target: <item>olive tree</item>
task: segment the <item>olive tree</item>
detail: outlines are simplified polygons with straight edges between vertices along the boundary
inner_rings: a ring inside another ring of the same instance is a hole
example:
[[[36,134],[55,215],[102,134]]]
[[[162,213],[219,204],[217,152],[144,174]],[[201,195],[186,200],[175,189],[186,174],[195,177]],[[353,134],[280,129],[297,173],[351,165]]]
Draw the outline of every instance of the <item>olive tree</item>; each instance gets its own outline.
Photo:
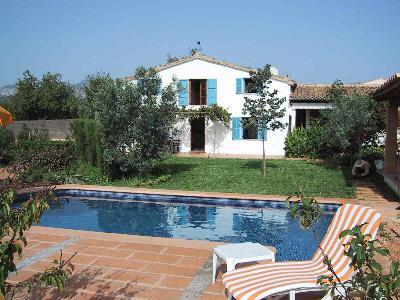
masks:
[[[176,97],[178,90],[176,81],[161,89],[161,80],[154,68],[148,69],[141,67],[136,70],[134,83],[121,79],[114,79],[107,75],[100,75],[102,78],[92,78],[97,83],[92,85],[91,100],[94,118],[98,124],[100,133],[107,173],[112,177],[118,177],[133,174],[145,174],[150,171],[155,162],[161,159],[169,148],[169,142],[175,121],[177,109],[176,104]]]
[[[253,90],[256,95],[255,97],[245,97],[245,100],[243,110],[243,114],[249,116],[249,121],[244,126],[251,123],[256,125],[262,140],[263,150],[263,176],[266,176],[265,144],[267,131],[272,129],[272,131],[285,128],[286,124],[282,122],[282,118],[284,117],[286,109],[282,105],[286,99],[277,97],[278,91],[270,88],[272,74],[270,70],[270,65],[267,65],[262,68],[258,68],[256,72],[251,73],[249,90]]]
[[[323,128],[323,140],[327,146],[327,150],[332,154],[339,154],[348,156],[352,164],[353,158],[363,144],[376,140],[378,134],[382,127],[382,119],[378,104],[369,95],[350,94],[346,92],[343,85],[340,81],[336,81],[331,87],[328,93],[329,100],[332,102],[332,107],[321,111]]]

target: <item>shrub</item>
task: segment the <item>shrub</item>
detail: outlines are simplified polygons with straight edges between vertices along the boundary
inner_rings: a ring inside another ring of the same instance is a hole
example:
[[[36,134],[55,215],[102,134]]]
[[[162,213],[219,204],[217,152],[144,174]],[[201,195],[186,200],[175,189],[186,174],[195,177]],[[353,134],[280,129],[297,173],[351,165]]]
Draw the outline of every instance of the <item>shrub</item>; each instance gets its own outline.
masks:
[[[372,161],[377,160],[383,160],[384,156],[384,148],[383,148],[379,146],[367,146],[369,147],[364,147],[360,149],[358,156],[359,159],[364,159],[366,158],[372,160]]]
[[[17,140],[20,141],[25,140],[29,140],[30,138],[30,131],[27,126],[26,124],[23,124],[21,129],[18,133],[17,136]]]
[[[42,139],[38,140],[18,141],[16,148],[17,160],[24,162],[34,161],[30,165],[31,169],[26,171],[26,181],[30,182],[39,181],[43,179],[46,172],[58,171],[68,169],[76,160],[75,144],[71,141],[54,141]]]
[[[285,151],[287,157],[303,158],[310,158],[314,159],[316,158],[323,157],[322,130],[319,124],[313,124],[310,128],[306,129],[302,127],[296,128],[286,137],[285,144]]]
[[[0,127],[0,164],[7,164],[12,160],[14,153],[15,140],[12,132],[8,130],[4,127]]]
[[[137,80],[135,84],[118,79],[114,80],[109,76],[98,77],[98,83],[93,93],[94,115],[99,127],[107,173],[112,178],[119,178],[127,175],[136,174],[143,175],[148,174],[156,163],[161,160],[170,147],[170,138],[176,118],[176,98],[178,89],[175,81],[162,89],[161,81],[155,69],[139,67],[134,75]]]
[[[99,167],[103,172],[104,170],[103,148],[101,144],[101,140],[98,126],[95,120],[89,119],[74,119],[71,124],[71,128],[76,145],[76,150],[80,158],[82,159],[91,165]]]

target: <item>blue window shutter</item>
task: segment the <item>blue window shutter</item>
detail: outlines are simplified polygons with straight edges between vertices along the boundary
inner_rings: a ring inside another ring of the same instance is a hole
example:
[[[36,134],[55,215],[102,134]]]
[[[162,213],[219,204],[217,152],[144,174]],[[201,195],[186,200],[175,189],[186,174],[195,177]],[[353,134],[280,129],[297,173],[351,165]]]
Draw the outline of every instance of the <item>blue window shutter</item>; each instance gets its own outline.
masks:
[[[262,129],[258,129],[257,136],[258,140],[262,140]],[[267,139],[267,132],[265,129],[264,133],[265,131],[264,137],[266,141]]]
[[[207,82],[207,105],[211,106],[209,105],[217,104],[217,80],[215,79],[208,79]]]
[[[162,85],[161,83],[158,87],[157,91],[157,95],[161,95],[162,93]]]
[[[243,89],[244,83],[243,85],[244,81],[243,78],[236,78],[236,94],[243,94]]]
[[[232,117],[232,139],[235,140],[239,140],[243,138],[243,132],[242,128],[241,119],[240,117]]]
[[[178,105],[181,106],[188,106],[188,80],[179,80],[182,90],[180,94],[179,93],[179,98]]]

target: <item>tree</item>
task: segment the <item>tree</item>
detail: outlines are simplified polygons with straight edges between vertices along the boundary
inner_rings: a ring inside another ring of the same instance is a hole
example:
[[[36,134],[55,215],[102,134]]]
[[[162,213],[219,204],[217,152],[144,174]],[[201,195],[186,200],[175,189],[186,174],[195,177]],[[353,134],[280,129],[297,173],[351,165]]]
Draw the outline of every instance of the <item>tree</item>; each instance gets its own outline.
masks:
[[[72,118],[76,115],[77,105],[77,100],[72,87],[69,83],[62,81],[60,74],[47,73],[43,75],[42,80],[38,80],[29,70],[23,73],[23,77],[17,80],[17,84],[16,93],[10,97],[11,110],[16,120],[58,119]]]
[[[177,87],[176,81],[161,90],[161,80],[154,68],[146,69],[140,66],[135,73],[135,84],[119,79],[114,80],[108,75],[104,75],[100,78],[94,79],[99,83],[93,91],[93,101],[94,117],[98,124],[104,151],[104,159],[108,173],[112,177],[118,177],[134,173],[139,174],[144,174],[149,172],[156,161],[161,159],[169,147],[169,141],[176,116],[177,109],[176,104]]]
[[[247,127],[249,123],[255,124],[262,138],[263,152],[263,176],[266,177],[265,143],[267,130],[273,130],[282,129],[287,125],[281,121],[285,114],[286,109],[281,105],[285,102],[285,98],[281,98],[277,97],[278,90],[273,90],[268,86],[272,83],[271,78],[270,65],[267,65],[262,68],[258,68],[256,72],[252,73],[250,79],[250,84],[249,89],[256,93],[256,97],[245,97],[245,101],[243,109],[243,114],[249,116],[248,122],[243,125]]]
[[[354,94],[349,95],[344,88],[343,84],[339,81],[335,81],[328,92],[328,95],[332,104],[332,108],[326,109],[321,111],[323,128],[323,139],[332,155],[338,153],[350,157],[350,163],[353,163],[353,158],[363,144],[376,140],[378,134],[381,128],[382,121],[377,103],[369,96]]]
[[[11,108],[13,115],[16,120],[24,120],[37,119],[38,111],[35,92],[38,86],[38,79],[28,70],[23,73],[23,79],[18,79],[17,84],[16,92],[11,98]]]

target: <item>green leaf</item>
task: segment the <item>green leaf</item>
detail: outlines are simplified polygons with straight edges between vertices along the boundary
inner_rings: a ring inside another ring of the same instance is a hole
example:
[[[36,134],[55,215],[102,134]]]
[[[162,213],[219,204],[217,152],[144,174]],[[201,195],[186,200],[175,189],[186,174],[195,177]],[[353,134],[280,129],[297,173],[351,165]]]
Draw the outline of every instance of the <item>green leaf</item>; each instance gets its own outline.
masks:
[[[390,272],[391,276],[395,277],[396,276],[398,275],[399,263],[400,262],[394,261],[391,263]]]
[[[382,271],[383,267],[382,269],[381,263],[380,265],[377,261],[373,260],[371,261],[371,265],[375,270],[380,271]]]
[[[381,247],[377,247],[376,249],[375,247],[375,251],[380,254],[380,255],[385,256],[389,255],[389,250],[385,248]]]

